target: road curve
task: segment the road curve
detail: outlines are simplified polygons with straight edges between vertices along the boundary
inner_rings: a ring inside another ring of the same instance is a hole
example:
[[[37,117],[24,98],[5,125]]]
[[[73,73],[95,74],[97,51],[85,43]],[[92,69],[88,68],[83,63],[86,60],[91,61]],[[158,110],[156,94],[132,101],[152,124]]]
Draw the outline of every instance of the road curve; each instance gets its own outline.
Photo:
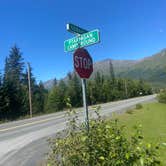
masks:
[[[66,128],[67,119],[66,112],[59,112],[55,113],[32,118],[33,119],[28,119],[11,122],[0,125],[0,166],[34,166],[38,165],[39,166],[41,161],[45,158],[46,154],[48,151],[48,147],[47,138],[54,136],[57,132],[61,131]],[[99,105],[101,106],[101,116],[108,116],[115,112],[121,113],[127,109],[132,107],[139,103],[150,102],[155,100],[156,95],[152,95],[148,96],[140,97],[130,99],[113,102]],[[84,112],[80,110],[78,114],[80,122],[83,122],[84,118]],[[92,107],[89,107],[91,118],[95,117],[94,111],[93,111]],[[79,109],[82,110],[82,108]]]

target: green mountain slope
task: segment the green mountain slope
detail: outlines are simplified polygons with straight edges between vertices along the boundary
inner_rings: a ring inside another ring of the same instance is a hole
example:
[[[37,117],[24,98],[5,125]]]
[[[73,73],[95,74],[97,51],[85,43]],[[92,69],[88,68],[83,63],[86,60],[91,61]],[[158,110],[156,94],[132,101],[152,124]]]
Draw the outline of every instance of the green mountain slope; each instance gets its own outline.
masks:
[[[93,78],[96,72],[100,72],[104,74],[104,75],[108,75],[109,73],[109,66],[110,62],[112,63],[114,70],[115,75],[118,77],[122,77],[134,79],[142,79],[147,81],[154,86],[161,87],[166,87],[166,49],[165,49],[161,51],[161,52],[146,58],[139,60],[115,60],[107,59],[103,61],[98,62],[94,64],[94,72],[92,76],[92,78]]]
[[[150,57],[140,60],[136,61],[138,62],[132,66],[131,65],[129,69],[122,70],[124,71],[119,71],[117,74],[117,76],[130,78],[139,79],[143,79],[147,81],[153,85],[156,86],[162,86],[160,87],[166,86],[166,50],[162,50],[161,52],[154,55]]]
[[[97,72],[99,72],[105,75],[109,75],[110,67],[110,63],[112,63],[113,67],[113,68],[115,75],[120,75],[118,74],[124,71],[126,71],[130,69],[130,67],[134,66],[137,62],[138,61],[132,60],[117,60],[105,59],[107,60],[100,61],[95,63],[94,66],[94,71],[92,75],[92,79],[96,73]]]

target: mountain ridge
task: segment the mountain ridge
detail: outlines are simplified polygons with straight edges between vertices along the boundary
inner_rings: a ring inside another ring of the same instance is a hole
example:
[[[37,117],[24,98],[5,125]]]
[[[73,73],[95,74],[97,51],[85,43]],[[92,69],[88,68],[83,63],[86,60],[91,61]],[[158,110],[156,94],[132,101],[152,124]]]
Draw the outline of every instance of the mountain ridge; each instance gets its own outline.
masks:
[[[137,60],[133,60],[127,59],[129,60],[122,60],[124,59],[119,60],[108,58],[101,61],[98,61],[94,63],[94,71],[92,74],[91,78],[92,80],[96,73],[97,72],[99,72],[103,74],[104,75],[108,75],[109,73],[110,67],[110,63],[112,64],[114,72],[116,77],[119,77],[133,79],[142,79],[150,83],[152,86],[157,87],[166,87],[166,47],[159,52],[147,57],[142,58]],[[50,89],[53,85],[53,80],[55,79],[52,79],[45,82],[45,88]],[[64,79],[66,80],[66,76]]]

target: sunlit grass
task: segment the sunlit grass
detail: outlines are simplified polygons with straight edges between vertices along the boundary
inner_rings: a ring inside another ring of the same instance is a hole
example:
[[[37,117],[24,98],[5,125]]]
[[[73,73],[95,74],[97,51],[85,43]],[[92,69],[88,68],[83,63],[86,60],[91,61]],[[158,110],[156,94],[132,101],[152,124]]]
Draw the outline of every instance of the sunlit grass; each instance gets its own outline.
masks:
[[[127,113],[119,115],[118,116],[120,123],[126,126],[126,131],[129,136],[132,132],[134,124],[135,125],[141,124],[142,125],[142,129],[145,141],[149,142],[153,144],[159,143],[162,144],[160,147],[160,155],[162,163],[163,166],[166,166],[166,146],[164,146],[163,143],[166,143],[166,104],[156,103],[149,103],[151,104],[147,104],[143,105],[143,108],[136,110],[134,110],[131,114]]]

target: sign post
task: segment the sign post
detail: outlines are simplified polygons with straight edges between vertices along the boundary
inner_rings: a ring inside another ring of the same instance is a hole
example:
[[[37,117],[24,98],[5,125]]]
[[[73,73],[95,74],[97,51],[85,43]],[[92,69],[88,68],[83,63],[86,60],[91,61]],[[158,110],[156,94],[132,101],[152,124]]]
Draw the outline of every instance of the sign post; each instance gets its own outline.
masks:
[[[88,46],[99,42],[100,42],[99,30],[95,30],[88,32],[88,31],[77,26],[72,24],[67,24],[66,28],[67,28],[68,31],[77,35],[76,37],[64,41],[64,48],[65,52],[67,52],[76,50],[74,53],[73,59],[74,63],[74,67],[78,75],[80,76],[82,84],[83,101],[83,105],[85,110],[85,123],[87,130],[88,133],[89,131],[89,118],[87,102],[86,93],[86,79],[88,79],[92,73],[93,71],[93,63],[92,59],[87,50],[82,47]]]
[[[88,108],[86,98],[87,97],[86,94],[86,79],[81,79],[82,83],[82,87],[83,97],[83,103],[85,111],[85,123],[87,130],[88,134],[89,132],[89,119]]]
[[[82,48],[78,48],[74,53],[73,60],[74,58],[74,67],[76,71],[80,77],[82,82],[83,101],[83,103],[85,111],[85,122],[88,133],[89,131],[89,121],[88,108],[86,98],[86,79],[88,79],[93,71],[93,62],[91,57],[86,49]]]

